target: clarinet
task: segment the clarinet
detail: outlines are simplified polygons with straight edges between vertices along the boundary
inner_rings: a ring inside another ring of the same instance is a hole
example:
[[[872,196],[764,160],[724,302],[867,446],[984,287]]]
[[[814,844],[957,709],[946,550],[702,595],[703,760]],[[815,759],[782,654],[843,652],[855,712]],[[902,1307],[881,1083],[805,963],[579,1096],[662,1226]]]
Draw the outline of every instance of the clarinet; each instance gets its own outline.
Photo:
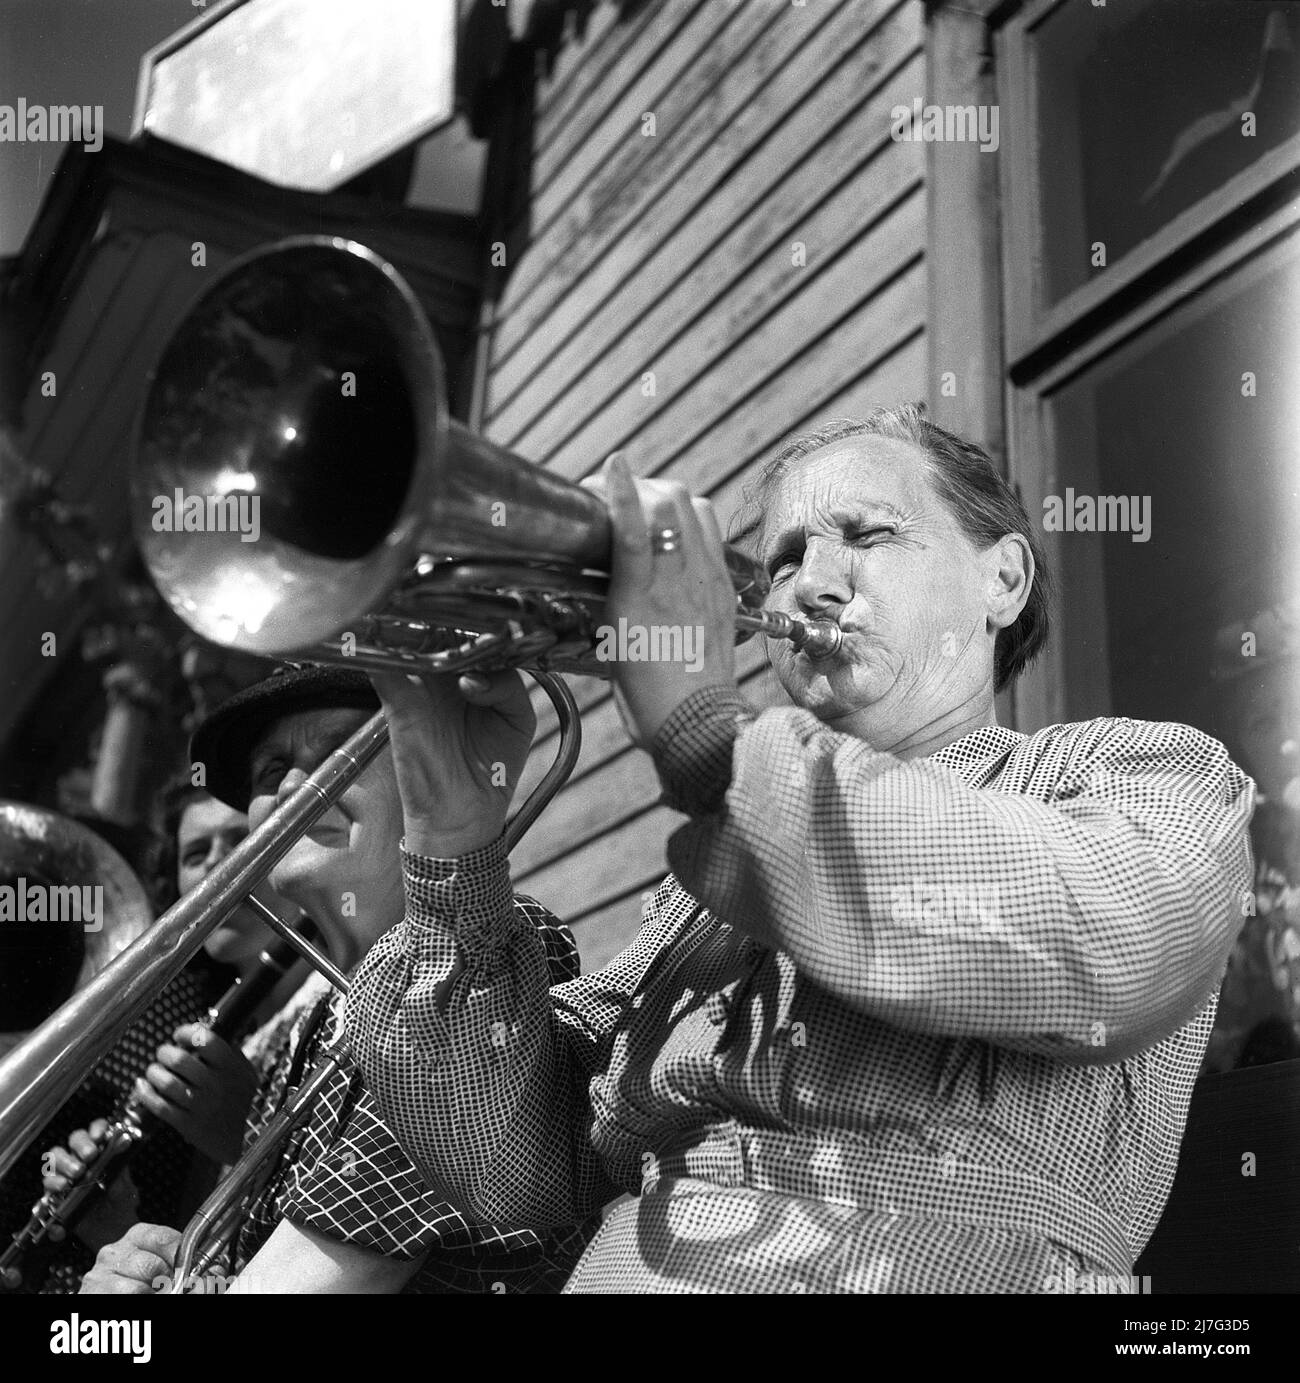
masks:
[[[46,1191],[33,1208],[29,1220],[0,1255],[0,1290],[14,1292],[25,1283],[21,1263],[28,1252],[45,1243],[53,1245],[63,1241],[85,1211],[90,1201],[105,1188],[110,1178],[161,1122],[132,1093],[117,1106],[99,1143],[97,1154],[78,1178],[61,1191]],[[298,951],[284,940],[276,937],[259,955],[255,968],[245,977],[237,979],[202,1020],[212,1033],[230,1042],[241,1033],[256,1010],[298,958]]]

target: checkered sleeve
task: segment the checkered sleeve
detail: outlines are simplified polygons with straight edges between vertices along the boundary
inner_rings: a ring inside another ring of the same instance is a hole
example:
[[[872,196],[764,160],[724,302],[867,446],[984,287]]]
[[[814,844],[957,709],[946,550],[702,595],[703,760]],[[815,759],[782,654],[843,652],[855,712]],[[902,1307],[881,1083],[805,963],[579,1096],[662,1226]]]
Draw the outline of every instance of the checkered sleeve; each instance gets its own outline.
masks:
[[[1196,1015],[1220,982],[1252,872],[1246,831],[1254,788],[1218,743],[1187,726],[1109,719],[1045,731],[1042,769],[1018,792],[971,786],[949,767],[922,759],[902,761],[856,738],[829,730],[807,711],[779,708],[737,725],[735,706],[706,688],[678,707],[655,744],[659,770],[680,801],[702,791],[687,758],[668,746],[679,738],[731,739],[732,779],[722,810],[697,815],[670,838],[669,862],[685,886],[716,913],[769,947],[785,951],[808,978],[873,1016],[905,1029],[943,1036],[978,1036],[1010,1048],[1080,1063],[1111,1063],[1163,1039]]]
[[[662,786],[664,804],[687,815],[700,816],[722,811],[732,778],[734,743],[741,730],[753,720],[756,714],[735,687],[719,686],[698,689],[677,708],[657,733],[651,752]]]
[[[538,928],[540,905],[514,897],[501,841],[453,860],[435,860],[403,852],[407,902],[406,921],[374,945],[354,978],[346,1009],[347,1040],[385,1117],[432,1187],[474,1219],[512,1228],[550,1228],[582,1220],[615,1194],[586,1135],[591,1118],[584,1067],[552,1004],[547,932]],[[586,1046],[599,1046],[602,1034],[591,1030]]]
[[[461,1248],[476,1243],[482,1235],[473,1232],[462,1215],[432,1193],[382,1121],[370,1095],[360,1088],[359,1077],[339,1074],[337,1082],[352,1087],[323,1120],[318,1113],[312,1127],[321,1145],[321,1156],[296,1162],[289,1176],[282,1201],[285,1217],[295,1224],[309,1226],[325,1236],[398,1259],[418,1258],[431,1249]]]

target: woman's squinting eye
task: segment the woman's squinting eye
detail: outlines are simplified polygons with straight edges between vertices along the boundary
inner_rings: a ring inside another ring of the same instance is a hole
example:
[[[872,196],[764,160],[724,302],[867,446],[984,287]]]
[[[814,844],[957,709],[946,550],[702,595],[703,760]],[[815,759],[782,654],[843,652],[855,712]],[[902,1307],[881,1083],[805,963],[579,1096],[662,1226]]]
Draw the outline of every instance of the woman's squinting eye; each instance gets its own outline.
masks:
[[[849,535],[849,541],[859,545],[869,544],[872,540],[888,536],[893,536],[897,530],[891,527],[876,526],[855,531]]]
[[[803,549],[787,548],[779,551],[767,562],[768,575],[774,583],[787,578],[803,561]],[[845,531],[845,542],[857,547],[872,546],[878,539],[895,536],[897,529],[891,526],[874,526],[866,528]]]
[[[797,567],[801,560],[801,554],[789,549],[776,554],[768,561],[767,568],[769,576],[775,581],[789,574],[790,570]]]

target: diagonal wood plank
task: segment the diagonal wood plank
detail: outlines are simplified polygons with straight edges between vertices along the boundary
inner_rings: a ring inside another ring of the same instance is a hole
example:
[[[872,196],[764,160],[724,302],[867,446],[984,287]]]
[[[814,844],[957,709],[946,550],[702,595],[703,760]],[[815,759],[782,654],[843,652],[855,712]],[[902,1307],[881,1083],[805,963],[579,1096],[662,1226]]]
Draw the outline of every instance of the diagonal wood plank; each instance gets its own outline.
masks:
[[[888,140],[888,112],[920,83],[924,55],[908,43],[900,68],[887,74],[881,87],[869,88],[861,105],[854,105],[856,83],[832,74],[817,95],[798,109],[758,156],[750,177],[729,180],[670,237],[623,264],[624,277],[603,301],[593,303],[595,283],[582,280],[558,305],[545,324],[493,378],[489,431],[499,441],[518,449],[549,413],[556,419],[535,445],[548,452],[616,387],[637,372],[638,365],[669,344],[777,246],[797,237],[792,233],[829,198],[847,191],[859,199],[858,215],[868,216],[897,193],[896,177],[923,170],[920,151]],[[611,260],[611,267],[620,267],[621,250]]]
[[[554,304],[575,283],[604,271],[601,263],[630,231],[643,247],[662,242],[706,198],[753,155],[754,151],[854,48],[867,15],[883,11],[900,0],[863,0],[862,7],[842,5],[810,33],[809,11],[792,8],[762,35],[750,61],[727,72],[710,102],[691,114],[685,127],[651,141],[650,157],[631,183],[622,182],[618,160],[577,198],[548,234],[528,247],[513,273],[503,301],[506,312],[494,343],[494,363],[502,366],[524,338],[541,329]],[[874,69],[869,53],[861,62],[863,80],[869,80]],[[623,154],[624,159],[642,156],[639,144]],[[634,132],[624,144],[642,137]],[[614,285],[602,285],[602,297]]]

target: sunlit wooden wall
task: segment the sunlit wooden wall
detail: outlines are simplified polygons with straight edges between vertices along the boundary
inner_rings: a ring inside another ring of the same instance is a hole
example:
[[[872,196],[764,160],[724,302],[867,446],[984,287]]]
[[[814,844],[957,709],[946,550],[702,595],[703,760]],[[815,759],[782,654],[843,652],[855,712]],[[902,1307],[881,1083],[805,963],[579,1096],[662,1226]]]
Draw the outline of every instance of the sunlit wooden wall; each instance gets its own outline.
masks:
[[[677,478],[714,500],[725,522],[760,465],[783,438],[822,420],[925,395],[926,288],[924,146],[890,140],[890,110],[924,92],[924,19],[920,0],[743,0],[654,0],[625,18],[612,3],[595,8],[584,33],[567,41],[537,93],[527,234],[513,249],[490,353],[485,429],[492,438],[576,481],[620,448],[640,474]],[[577,678],[586,741],[574,780],[515,852],[515,882],[573,925],[588,969],[618,953],[636,932],[644,892],[663,878],[665,838],[680,818],[657,804],[658,786],[648,757],[629,747],[605,685]],[[739,654],[746,690],[761,704],[780,700],[752,644]],[[533,765],[553,751],[554,716],[539,699],[543,732]]]

